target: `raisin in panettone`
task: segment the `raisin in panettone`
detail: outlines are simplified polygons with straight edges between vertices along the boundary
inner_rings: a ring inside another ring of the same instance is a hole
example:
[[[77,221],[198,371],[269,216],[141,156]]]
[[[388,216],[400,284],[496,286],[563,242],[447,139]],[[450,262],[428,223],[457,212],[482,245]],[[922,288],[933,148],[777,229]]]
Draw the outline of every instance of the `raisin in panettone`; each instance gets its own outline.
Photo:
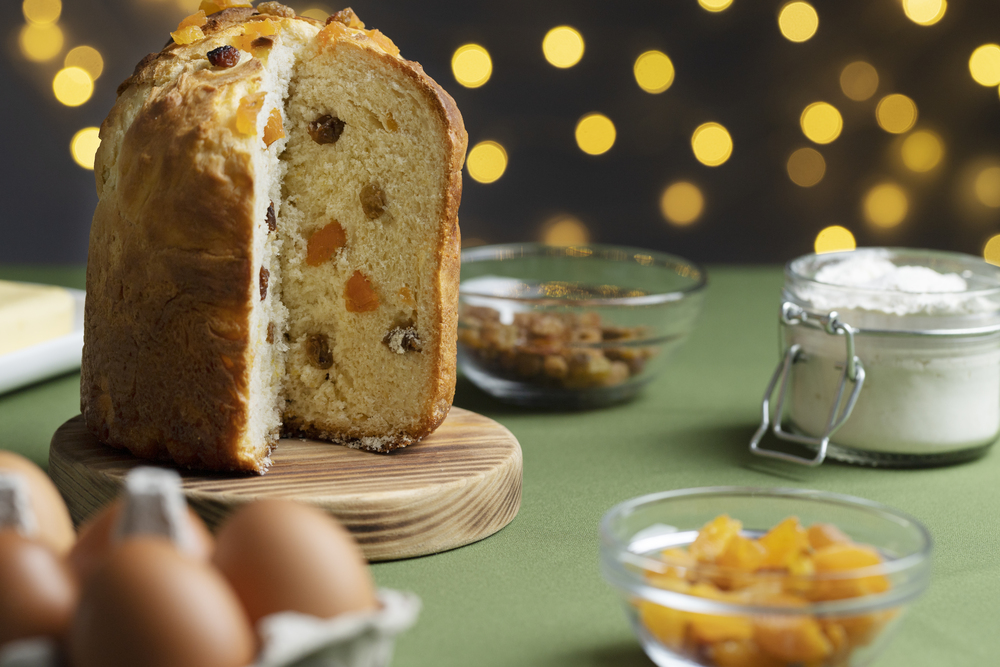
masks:
[[[144,59],[120,88],[117,102],[102,127],[95,171],[99,196],[90,237],[81,400],[87,425],[102,441],[144,458],[168,459],[196,469],[265,471],[279,434],[308,436],[384,452],[416,441],[435,429],[447,415],[454,392],[459,237],[457,217],[467,136],[454,101],[414,63],[402,59],[393,43],[377,30],[368,30],[350,9],[337,13],[324,25],[275,2],[263,2],[256,10],[237,0],[203,2],[207,11],[184,20],[165,49]]]

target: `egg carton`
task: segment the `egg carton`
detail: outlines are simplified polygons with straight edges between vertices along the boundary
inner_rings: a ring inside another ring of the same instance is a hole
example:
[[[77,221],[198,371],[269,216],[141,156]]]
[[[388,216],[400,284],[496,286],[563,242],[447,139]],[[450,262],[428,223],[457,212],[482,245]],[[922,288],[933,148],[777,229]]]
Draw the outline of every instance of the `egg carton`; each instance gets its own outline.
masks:
[[[415,594],[381,588],[377,594],[382,608],[375,612],[346,613],[329,620],[294,612],[281,612],[260,619],[257,630],[263,645],[256,661],[247,667],[386,667],[391,661],[396,637],[415,624],[421,605],[420,600]],[[68,667],[55,640],[50,638],[36,638],[7,643],[0,650],[0,667]]]

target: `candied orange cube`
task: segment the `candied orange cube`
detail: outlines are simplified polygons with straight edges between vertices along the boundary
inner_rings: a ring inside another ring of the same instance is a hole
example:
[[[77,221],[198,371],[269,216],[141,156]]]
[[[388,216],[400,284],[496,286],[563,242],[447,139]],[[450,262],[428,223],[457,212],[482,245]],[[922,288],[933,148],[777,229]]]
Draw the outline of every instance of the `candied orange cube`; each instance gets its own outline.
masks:
[[[236,121],[236,128],[239,133],[244,135],[251,136],[257,134],[257,118],[263,107],[266,94],[262,92],[247,95],[241,100],[237,108]]]
[[[818,523],[810,526],[807,530],[808,539],[811,547],[817,550],[832,544],[851,543],[851,538],[833,524],[825,523]]]
[[[225,9],[237,7],[252,7],[250,0],[202,0],[200,6],[200,10],[204,11],[208,14],[212,14]]]
[[[270,113],[264,129],[263,136],[264,143],[268,147],[276,141],[286,136],[283,127],[283,121],[280,111],[275,107]]]
[[[307,249],[306,264],[315,267],[320,265],[332,257],[338,250],[346,245],[346,233],[342,226],[335,220],[311,235],[307,242]]]
[[[774,527],[758,540],[765,549],[766,554],[761,564],[761,568],[789,568],[795,559],[808,552],[809,548],[808,536],[796,517],[789,517]]]
[[[350,36],[351,32],[344,24],[337,21],[330,21],[316,36],[317,41],[324,46],[332,46],[338,40]]]
[[[179,31],[188,26],[194,25],[195,26],[200,27],[204,26],[207,21],[206,13],[202,10],[199,11],[182,19],[178,25],[177,30]]]
[[[784,667],[784,662],[761,651],[754,640],[728,640],[712,644],[707,651],[710,658],[718,667]]]
[[[810,616],[774,616],[758,616],[753,622],[754,637],[762,650],[773,657],[789,662],[800,663],[822,660],[833,653],[833,645],[824,633],[820,623]]]
[[[644,600],[638,603],[639,617],[644,627],[660,642],[666,646],[675,650],[679,650],[683,647],[689,621],[689,613],[658,605]]]
[[[377,29],[373,29],[369,31],[366,31],[369,37],[384,51],[390,55],[398,56],[401,50],[386,36]]]
[[[895,618],[899,612],[895,609],[888,609],[882,611],[848,617],[839,617],[828,622],[828,625],[836,625],[842,628],[851,647],[864,646],[871,643],[888,622]]]
[[[717,565],[746,572],[754,572],[759,568],[766,554],[766,550],[759,542],[737,534],[730,539],[725,549],[716,560]]]
[[[238,36],[234,39],[234,46],[246,52],[252,52],[252,44],[258,37],[269,36],[276,33],[276,25],[269,19],[263,19],[265,20],[248,22],[244,24],[244,31],[242,35]]]
[[[875,549],[864,545],[839,543],[830,545],[818,550],[813,554],[812,561],[817,575],[844,573],[842,577],[816,580],[808,595],[812,600],[829,600],[842,599],[884,592],[891,586],[886,576],[876,575],[851,577],[850,572],[857,569],[873,567],[882,563],[881,557]]]
[[[702,614],[690,613],[690,630],[693,639],[700,643],[712,643],[730,640],[747,640],[752,638],[754,634],[753,625],[747,616]]]
[[[347,311],[355,313],[375,311],[379,306],[379,300],[368,278],[356,269],[345,285],[345,298]]]
[[[184,45],[193,43],[201,40],[205,38],[204,33],[200,27],[196,25],[188,25],[170,34],[174,42],[179,45]]]
[[[730,540],[739,533],[742,527],[742,523],[725,515],[720,515],[708,523],[699,531],[698,535],[689,548],[689,552],[697,561],[705,563],[715,563],[716,559],[725,551]]]

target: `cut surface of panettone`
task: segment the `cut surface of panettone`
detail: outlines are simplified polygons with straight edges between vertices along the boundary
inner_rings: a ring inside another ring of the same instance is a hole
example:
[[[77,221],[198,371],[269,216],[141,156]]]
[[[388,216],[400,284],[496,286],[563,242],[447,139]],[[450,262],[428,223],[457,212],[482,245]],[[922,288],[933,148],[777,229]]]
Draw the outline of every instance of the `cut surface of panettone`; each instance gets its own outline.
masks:
[[[445,419],[454,391],[459,237],[457,218],[466,135],[455,103],[416,64],[402,59],[393,43],[345,9],[325,26],[273,1],[250,7],[220,7],[219,1],[202,6],[223,11],[184,19],[166,49],[143,60],[119,90],[119,99],[102,128],[95,172],[100,199],[91,232],[80,403],[89,427],[101,440],[145,458],[168,459],[196,469],[264,471],[280,433],[304,435],[383,452],[420,440]]]

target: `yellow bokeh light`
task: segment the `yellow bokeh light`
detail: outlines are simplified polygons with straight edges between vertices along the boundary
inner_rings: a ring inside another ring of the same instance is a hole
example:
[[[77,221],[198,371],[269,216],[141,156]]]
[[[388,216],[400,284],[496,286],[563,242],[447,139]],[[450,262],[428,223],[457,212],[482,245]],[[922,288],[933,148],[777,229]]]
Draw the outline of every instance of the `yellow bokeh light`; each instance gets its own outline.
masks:
[[[904,12],[909,19],[920,25],[928,26],[938,23],[944,16],[947,9],[947,4],[946,0],[903,0],[903,6]]]
[[[826,164],[823,157],[816,149],[805,147],[793,152],[789,158],[786,165],[789,178],[797,185],[804,187],[812,187],[821,181],[825,174]]]
[[[856,241],[854,235],[847,229],[838,225],[834,225],[825,228],[818,233],[814,243],[814,249],[817,254],[844,251],[848,251],[856,249]]]
[[[502,145],[494,141],[483,141],[478,143],[470,150],[466,161],[466,165],[469,175],[475,180],[481,183],[492,183],[499,179],[505,171],[508,163],[508,156]]]
[[[550,245],[563,246],[584,245],[590,242],[590,234],[587,226],[576,217],[569,215],[559,215],[548,220],[542,225],[541,234],[543,242]]]
[[[55,23],[59,18],[61,14],[62,5],[61,0],[24,0],[22,4],[22,10],[26,21],[35,25],[43,25]]]
[[[891,94],[882,98],[876,108],[876,116],[879,126],[885,131],[896,134],[901,134],[911,129],[916,122],[918,115],[916,104],[907,96],[900,94]]]
[[[989,264],[1000,265],[1000,234],[991,237],[985,244],[983,252],[983,257]]]
[[[841,73],[840,80],[841,89],[848,98],[857,101],[863,101],[872,97],[878,88],[879,78],[876,69],[869,63],[862,61],[856,61],[844,67]]]
[[[660,51],[653,50],[645,52],[638,57],[634,65],[634,75],[638,84],[644,91],[654,94],[662,93],[670,87],[674,81],[675,71],[673,64],[669,57]]]
[[[21,27],[19,34],[19,46],[24,57],[34,62],[46,62],[56,57],[62,51],[64,39],[62,30],[56,24],[39,25],[27,24]]]
[[[88,46],[79,46],[70,50],[65,57],[64,62],[64,67],[78,67],[85,70],[90,76],[92,80],[98,79],[102,74],[104,67],[104,62],[100,53],[92,47]]]
[[[90,99],[94,89],[93,81],[85,70],[78,67],[68,67],[60,70],[53,79],[53,90],[58,101],[67,106],[75,107],[83,104]]]
[[[492,71],[492,61],[487,49],[477,44],[466,44],[456,49],[451,61],[453,73],[458,83],[469,88],[476,88],[485,84],[490,78]]]
[[[100,144],[99,132],[99,128],[95,127],[87,127],[77,132],[73,137],[70,144],[70,151],[75,162],[80,166],[86,169],[93,170],[95,161],[96,152]]]
[[[943,142],[935,133],[925,130],[920,130],[912,133],[903,141],[901,148],[901,155],[904,165],[912,171],[920,173],[929,171],[939,164],[943,156]]]
[[[732,4],[733,0],[698,0],[700,6],[710,12],[720,12],[728,8]]]
[[[975,49],[969,60],[969,69],[974,80],[981,85],[991,87],[1000,84],[1000,47],[996,44],[986,44]]]
[[[308,9],[301,13],[301,15],[321,21],[325,21],[329,16],[330,12],[324,8],[314,7]]]
[[[708,166],[718,166],[726,162],[732,154],[733,146],[732,139],[727,129],[719,123],[709,122],[699,126],[692,135],[691,145],[695,156],[699,161]]]
[[[778,23],[782,35],[791,41],[799,43],[807,41],[815,34],[818,28],[819,20],[817,12],[809,3],[800,1],[786,3],[779,12]]]
[[[548,31],[543,40],[542,47],[544,56],[549,63],[559,68],[565,68],[572,67],[580,61],[584,53],[584,41],[581,34],[575,29],[569,26],[559,26]]]
[[[976,177],[974,184],[975,193],[978,200],[986,206],[993,208],[1000,208],[1000,167],[994,166],[982,169]]]
[[[908,211],[908,198],[905,191],[899,186],[893,183],[881,183],[870,189],[864,198],[863,205],[864,216],[869,222],[879,227],[886,228],[895,227],[904,219]]]
[[[590,113],[581,118],[576,127],[575,135],[578,146],[583,151],[591,155],[598,155],[607,152],[614,144],[616,137],[616,130],[612,121],[607,117],[598,113]]]
[[[680,181],[672,184],[663,191],[660,202],[661,211],[665,219],[672,224],[679,226],[686,226],[697,220],[702,214],[704,207],[704,198],[700,189],[692,183],[685,181]]]
[[[805,108],[800,117],[800,126],[806,137],[818,144],[827,144],[839,137],[843,127],[843,121],[840,112],[833,106],[825,102],[815,102]]]

